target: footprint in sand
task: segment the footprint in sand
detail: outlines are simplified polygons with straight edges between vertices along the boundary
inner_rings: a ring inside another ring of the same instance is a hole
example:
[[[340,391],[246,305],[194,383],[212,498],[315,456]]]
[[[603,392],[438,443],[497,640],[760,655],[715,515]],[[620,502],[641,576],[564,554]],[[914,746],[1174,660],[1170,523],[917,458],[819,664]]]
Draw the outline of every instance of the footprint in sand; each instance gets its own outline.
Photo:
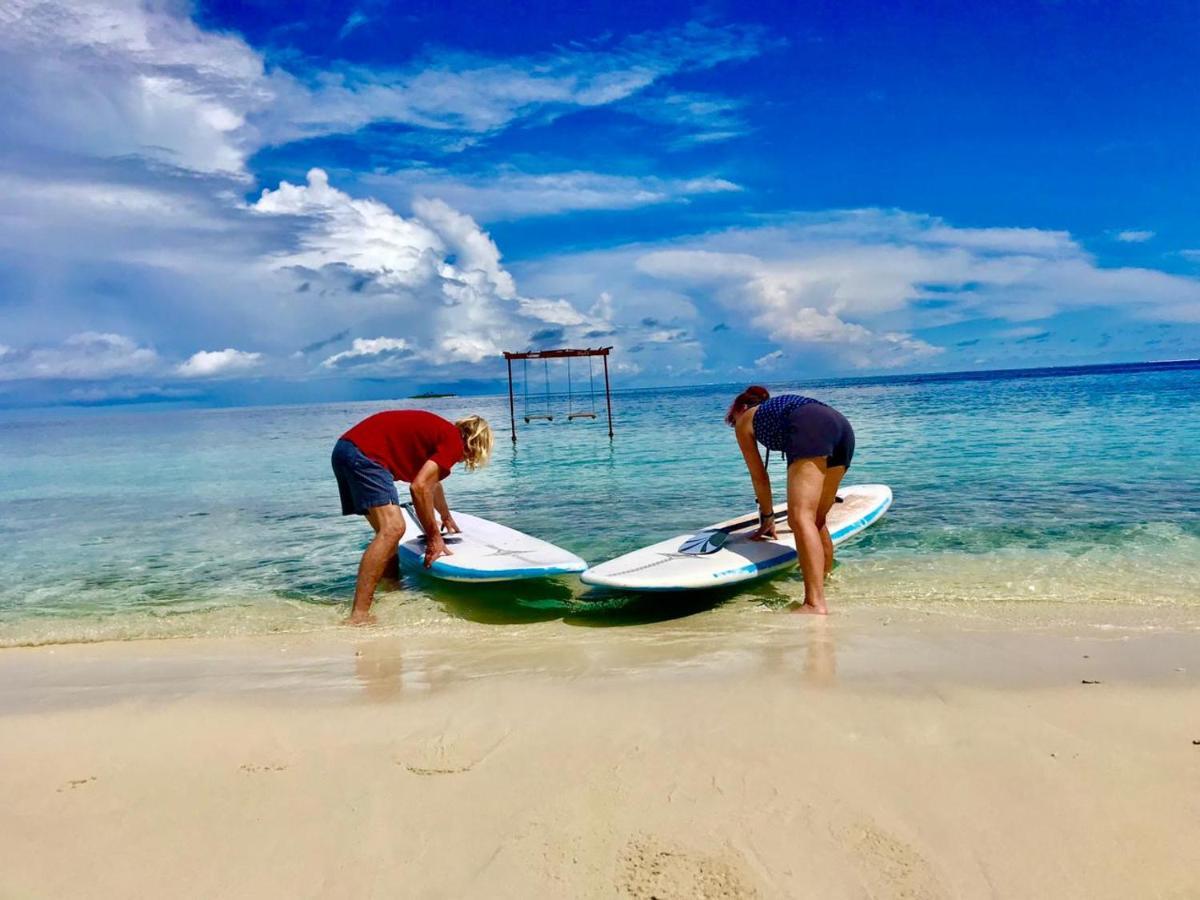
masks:
[[[844,845],[862,864],[857,868],[872,895],[900,898],[938,898],[949,896],[941,887],[928,862],[915,848],[871,822],[866,820],[857,822],[845,829],[840,836]]]
[[[396,764],[405,767],[410,773],[424,776],[461,774],[469,771],[481,763],[497,749],[508,736],[506,732],[497,736],[493,734],[459,734],[439,731],[431,734],[413,736],[406,740],[395,759]]]
[[[617,888],[620,896],[648,900],[654,898],[665,900],[699,898],[757,898],[759,894],[737,854],[728,850],[714,854],[694,852],[650,838],[641,838],[627,843],[620,859]]]
[[[271,772],[279,772],[287,770],[288,766],[283,764],[255,764],[247,763],[241,765],[239,768],[241,772],[252,774]]]
[[[68,790],[73,790],[93,782],[97,780],[96,776],[90,776],[83,778],[70,780],[56,790],[62,792]]]

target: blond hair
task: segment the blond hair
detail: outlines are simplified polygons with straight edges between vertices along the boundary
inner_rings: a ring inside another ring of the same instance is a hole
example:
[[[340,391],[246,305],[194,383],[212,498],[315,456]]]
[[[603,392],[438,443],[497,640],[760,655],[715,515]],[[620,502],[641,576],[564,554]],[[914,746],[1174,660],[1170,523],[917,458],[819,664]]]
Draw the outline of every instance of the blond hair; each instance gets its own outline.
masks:
[[[492,430],[488,422],[480,416],[472,415],[459,420],[455,423],[460,432],[465,450],[464,463],[467,469],[471,471],[486,465],[492,451],[494,438]]]

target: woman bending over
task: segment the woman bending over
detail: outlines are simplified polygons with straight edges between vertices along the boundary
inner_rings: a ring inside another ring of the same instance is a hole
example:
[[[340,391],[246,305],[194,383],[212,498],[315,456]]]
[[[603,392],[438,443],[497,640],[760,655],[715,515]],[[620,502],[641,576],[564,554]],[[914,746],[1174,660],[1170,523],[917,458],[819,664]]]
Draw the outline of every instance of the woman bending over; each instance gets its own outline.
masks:
[[[851,463],[855,447],[855,434],[848,420],[837,410],[811,398],[790,393],[771,397],[765,387],[754,385],[739,394],[730,407],[725,420],[733,427],[753,484],[760,514],[760,524],[752,540],[776,538],[772,493],[768,474],[755,442],[785,455],[787,466],[787,520],[794,535],[805,587],[804,603],[793,606],[799,612],[827,614],[823,583],[833,566],[834,549],[825,520],[835,501],[837,489]]]

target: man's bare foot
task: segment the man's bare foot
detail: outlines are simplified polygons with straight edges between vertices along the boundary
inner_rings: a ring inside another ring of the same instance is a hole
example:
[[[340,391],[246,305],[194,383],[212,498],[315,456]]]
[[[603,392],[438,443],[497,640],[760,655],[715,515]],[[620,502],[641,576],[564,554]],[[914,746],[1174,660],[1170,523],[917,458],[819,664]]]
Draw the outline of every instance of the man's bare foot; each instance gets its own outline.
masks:
[[[376,624],[376,619],[374,615],[369,612],[358,612],[352,611],[349,617],[345,620],[344,624],[355,626],[363,626]]]
[[[788,607],[789,611],[795,613],[818,615],[827,615],[827,607],[823,605],[819,607],[807,601],[803,603],[792,602]]]

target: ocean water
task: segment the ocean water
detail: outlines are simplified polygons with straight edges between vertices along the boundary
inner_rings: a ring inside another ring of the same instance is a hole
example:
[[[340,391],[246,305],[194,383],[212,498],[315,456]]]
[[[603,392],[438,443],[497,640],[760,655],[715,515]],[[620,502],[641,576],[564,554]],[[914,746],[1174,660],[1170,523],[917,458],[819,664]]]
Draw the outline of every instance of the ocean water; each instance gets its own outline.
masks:
[[[565,397],[551,398],[559,419],[520,427],[517,446],[509,438],[507,396],[239,409],[133,408],[25,410],[0,414],[0,646],[193,635],[223,635],[338,628],[353,589],[355,566],[371,533],[361,518],[341,516],[328,453],[347,427],[378,409],[420,405],[450,417],[478,411],[497,427],[493,464],[476,474],[457,471],[445,484],[452,505],[554,541],[594,561],[749,510],[754,498],[731,432],[720,420],[736,385],[617,392],[614,396],[616,438],[610,442],[604,418],[565,422]],[[831,605],[981,605],[1029,601],[1200,607],[1200,373],[1199,365],[1031,373],[772,384],[772,390],[806,392],[840,408],[855,425],[859,448],[847,482],[886,482],[896,500],[887,518],[841,550],[829,596]],[[400,591],[379,594],[375,607],[383,626],[431,631],[541,623],[628,627],[676,617],[725,615],[732,627],[751,627],[803,593],[798,573],[732,591],[638,597],[587,588],[575,579],[469,588],[408,574]],[[777,494],[783,489],[784,470],[776,459],[771,470]]]

